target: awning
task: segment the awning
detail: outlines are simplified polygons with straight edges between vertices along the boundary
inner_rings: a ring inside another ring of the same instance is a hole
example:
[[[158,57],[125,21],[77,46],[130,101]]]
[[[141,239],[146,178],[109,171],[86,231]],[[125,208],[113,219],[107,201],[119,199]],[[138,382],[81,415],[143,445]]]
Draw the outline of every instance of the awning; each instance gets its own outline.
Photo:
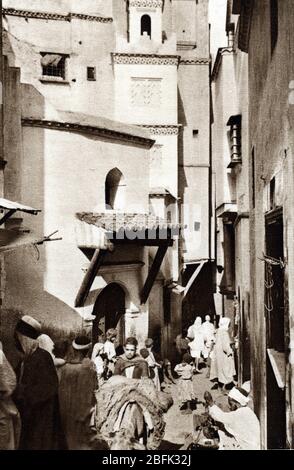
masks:
[[[41,60],[41,65],[44,67],[51,66],[55,66],[57,67],[64,56],[59,54],[47,54],[43,56]]]
[[[76,298],[75,303],[76,308],[83,307],[98,272],[103,263],[106,253],[110,251],[114,251],[116,245],[125,245],[149,246],[158,247],[156,254],[140,295],[141,303],[145,304],[148,298],[168,248],[173,245],[173,238],[180,233],[180,225],[171,224],[160,218],[152,214],[147,214],[107,212],[98,214],[90,213],[82,213],[76,214],[77,224],[78,229],[76,233],[80,236],[82,231],[81,223],[92,226],[90,230],[86,227],[84,239],[77,242],[80,248],[95,248],[90,264]]]
[[[238,211],[237,204],[235,203],[224,203],[222,204],[216,208],[216,216],[217,218],[221,218],[229,215],[230,216],[236,216],[236,215]]]
[[[171,224],[164,219],[153,214],[147,213],[138,213],[116,212],[108,211],[110,212],[97,213],[85,212],[76,214],[76,218],[81,221],[105,230],[110,238],[121,240],[124,234],[127,238],[128,232],[136,233],[137,237],[146,238],[147,232],[148,230],[148,238],[158,238],[159,234],[162,238],[170,231],[172,231],[174,235],[179,235],[180,231],[181,225],[177,224]]]
[[[159,196],[170,197],[176,200],[180,199],[180,198],[174,195],[168,188],[162,187],[152,187],[154,188],[150,188],[149,193],[150,196]]]
[[[41,210],[35,209],[31,207],[23,205],[19,203],[15,202],[2,198],[0,198],[0,208],[10,210],[20,211],[30,213],[35,215],[39,212],[41,212]]]
[[[2,198],[0,198],[0,209],[3,209],[8,211],[0,220],[0,225],[3,225],[14,213],[18,211],[28,213],[35,215],[42,211],[28,206],[23,205],[19,203],[15,202]]]
[[[48,236],[44,236],[41,238],[37,235],[28,230],[16,229],[17,228],[7,229],[0,228],[0,252],[5,252],[13,250],[22,246],[29,245],[40,245],[46,242],[51,241],[57,241],[62,239],[60,238],[51,238],[59,231],[56,231]],[[0,226],[4,224],[14,213],[18,211],[32,214],[37,215],[41,210],[2,198],[0,198],[0,209],[7,211],[4,216],[0,220]]]

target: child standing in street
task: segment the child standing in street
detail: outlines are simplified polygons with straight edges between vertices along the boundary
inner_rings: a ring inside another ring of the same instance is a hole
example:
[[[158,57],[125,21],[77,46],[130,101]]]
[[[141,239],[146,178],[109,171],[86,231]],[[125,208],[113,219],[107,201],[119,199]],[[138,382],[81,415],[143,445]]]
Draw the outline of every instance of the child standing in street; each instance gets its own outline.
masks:
[[[193,358],[187,353],[183,355],[182,362],[174,367],[175,372],[180,376],[178,384],[179,394],[180,402],[181,400],[180,410],[185,410],[185,414],[189,414],[192,412],[191,405],[195,400],[195,397],[193,385]]]

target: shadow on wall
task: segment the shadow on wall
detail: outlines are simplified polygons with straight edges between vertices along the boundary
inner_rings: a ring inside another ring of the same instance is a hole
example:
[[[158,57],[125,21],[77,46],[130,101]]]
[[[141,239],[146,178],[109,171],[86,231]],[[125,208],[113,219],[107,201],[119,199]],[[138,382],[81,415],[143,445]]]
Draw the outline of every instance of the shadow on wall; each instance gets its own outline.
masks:
[[[184,166],[184,129],[187,125],[187,121],[186,119],[183,101],[178,87],[178,120],[182,127],[180,130],[178,141],[178,186],[180,202],[184,200],[184,196],[185,190],[188,186]],[[180,242],[183,246],[179,247],[184,253],[186,250],[185,240],[181,237]],[[184,223],[182,211],[180,209],[179,214],[179,222]]]
[[[10,104],[5,113],[6,124],[5,145],[5,152],[7,160],[5,190],[5,196],[18,201],[20,196],[22,202],[43,211],[36,216],[24,215],[21,220],[21,226],[31,230],[37,239],[49,234],[45,233],[44,222],[44,212],[45,208],[44,197],[45,192],[44,181],[44,153],[45,149],[44,132],[40,129],[30,129],[32,139],[22,139],[28,129],[21,126],[22,110],[24,110],[26,116],[32,116],[41,119],[45,117],[45,102],[44,97],[33,86],[16,82],[16,75],[12,73],[7,80],[5,94],[6,102]],[[47,263],[44,246],[40,246],[39,254],[31,247],[24,247],[5,254],[5,269],[6,273],[5,292],[1,317],[1,327],[10,321],[3,312],[17,311],[34,316],[43,323],[59,325],[55,327],[77,328],[81,323],[81,318],[76,312],[62,301],[44,290],[45,276],[47,268]],[[52,227],[52,231],[58,227]]]

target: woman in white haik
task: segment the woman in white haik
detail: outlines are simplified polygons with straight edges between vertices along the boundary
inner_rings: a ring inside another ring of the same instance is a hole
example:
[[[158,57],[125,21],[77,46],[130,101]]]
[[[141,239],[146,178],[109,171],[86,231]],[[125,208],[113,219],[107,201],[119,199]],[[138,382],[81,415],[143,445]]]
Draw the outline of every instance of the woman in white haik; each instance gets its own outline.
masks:
[[[210,320],[210,315],[206,315],[205,318],[205,322],[203,322],[202,327],[202,328],[204,343],[203,355],[204,359],[208,359],[210,355],[210,353],[212,349],[213,344],[215,341],[215,328],[213,324]]]
[[[231,346],[231,340],[228,332],[230,323],[230,319],[226,317],[220,318],[219,327],[216,333],[216,340],[215,345],[213,351],[213,356],[211,364],[210,376],[210,380],[217,379],[220,388],[227,388],[231,387],[234,383],[234,376],[236,373],[234,361],[234,353]]]
[[[204,339],[202,329],[202,321],[201,317],[197,316],[194,323],[188,330],[188,335],[187,333],[188,338],[192,338],[193,339],[189,344],[191,357],[193,358],[194,362],[194,370],[199,373],[200,373],[199,367],[199,363],[201,356],[201,354],[204,348]]]

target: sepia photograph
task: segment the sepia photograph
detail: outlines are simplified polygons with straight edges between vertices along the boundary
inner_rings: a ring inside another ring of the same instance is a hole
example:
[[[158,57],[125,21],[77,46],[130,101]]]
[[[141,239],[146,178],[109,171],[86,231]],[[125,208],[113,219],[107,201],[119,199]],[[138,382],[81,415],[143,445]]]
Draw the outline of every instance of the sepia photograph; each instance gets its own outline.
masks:
[[[81,451],[99,465],[178,465],[192,467],[198,451],[262,451],[294,449],[294,0],[0,0],[0,456],[33,455],[37,451],[64,451],[75,458],[71,451]],[[5,451],[30,451],[23,454]]]

